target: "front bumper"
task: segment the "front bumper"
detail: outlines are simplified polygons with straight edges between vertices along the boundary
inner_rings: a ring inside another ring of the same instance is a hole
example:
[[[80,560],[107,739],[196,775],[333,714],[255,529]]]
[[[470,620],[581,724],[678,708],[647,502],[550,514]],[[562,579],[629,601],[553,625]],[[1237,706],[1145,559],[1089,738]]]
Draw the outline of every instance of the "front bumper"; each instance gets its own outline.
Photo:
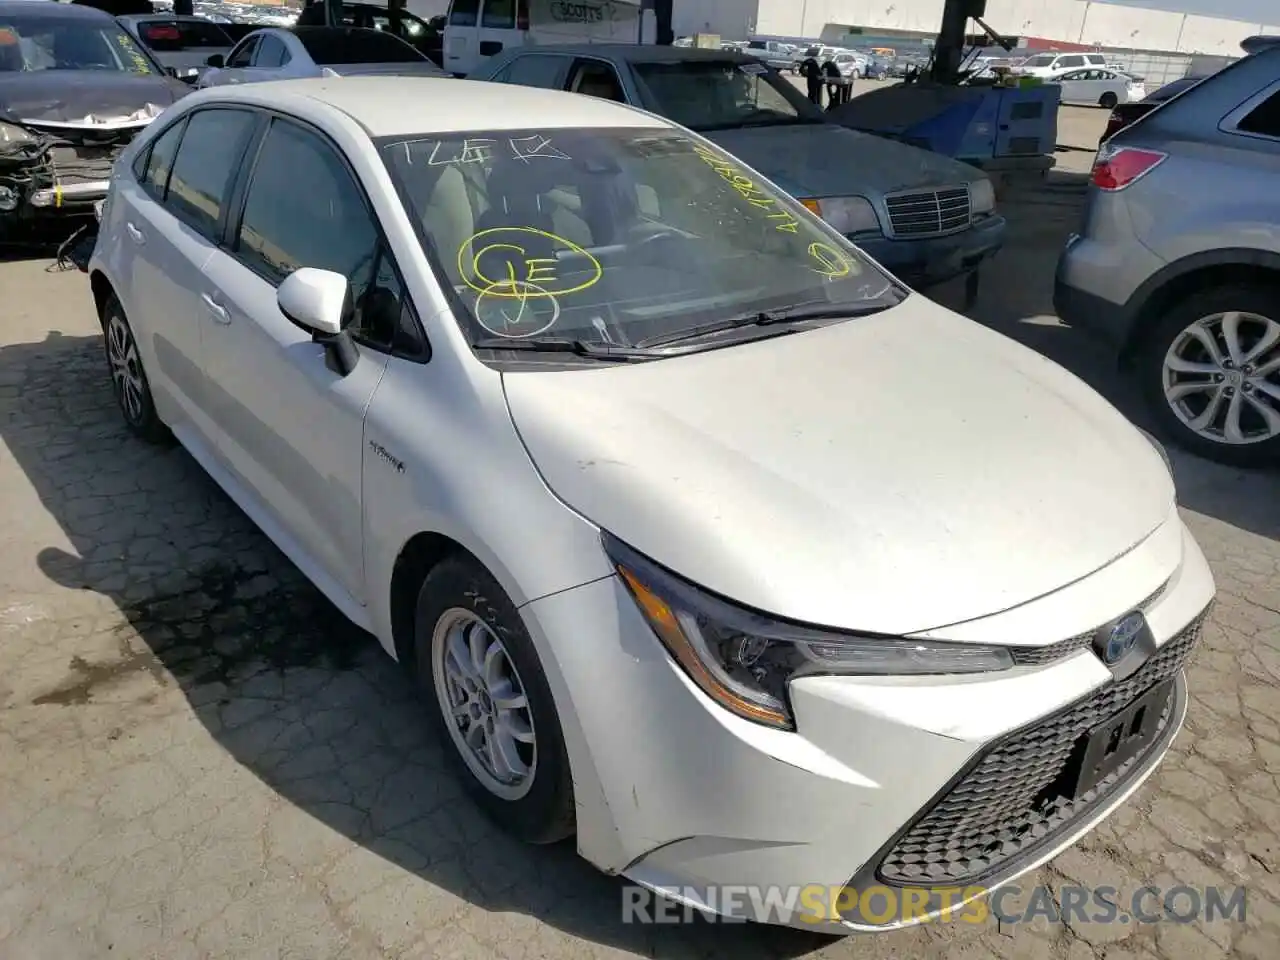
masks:
[[[859,247],[910,286],[918,288],[936,285],[975,270],[997,253],[1003,245],[1007,224],[1005,217],[994,215],[979,221],[964,231],[946,236],[916,239],[891,239],[882,237],[869,239],[852,239]]]
[[[1176,571],[1146,609],[1156,648],[1138,671],[1118,681],[1086,645],[1047,665],[1031,665],[983,676],[900,678],[811,677],[791,684],[797,732],[773,730],[742,720],[713,704],[666,655],[621,585],[611,578],[537,601],[524,608],[526,622],[549,665],[573,768],[580,852],[598,866],[680,902],[721,914],[832,932],[881,931],[932,920],[1036,867],[1079,838],[1125,799],[1156,768],[1181,725],[1187,699],[1182,671],[1215,588],[1203,556],[1179,519],[1173,520],[1124,559],[1053,596],[965,627],[965,636],[1025,636],[1029,616],[1061,622],[1078,615],[1104,622],[1151,591],[1150,576]],[[1163,681],[1173,681],[1156,737],[1140,755],[1072,804],[1053,794],[1053,785],[1087,733]],[[911,911],[865,917],[858,908],[827,914],[837,891],[889,891]],[[754,890],[727,903],[716,891]],[[780,916],[777,906],[788,899],[795,911]]]

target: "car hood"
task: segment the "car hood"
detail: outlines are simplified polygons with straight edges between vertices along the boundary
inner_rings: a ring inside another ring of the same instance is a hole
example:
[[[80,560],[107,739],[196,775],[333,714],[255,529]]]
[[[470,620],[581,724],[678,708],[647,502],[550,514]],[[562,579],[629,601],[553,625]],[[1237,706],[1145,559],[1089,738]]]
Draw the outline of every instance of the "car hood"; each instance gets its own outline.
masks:
[[[762,173],[789,193],[804,197],[883,194],[900,190],[965,184],[982,178],[982,174],[972,167],[921,149],[829,123],[710,130],[703,135]]]
[[[0,115],[11,119],[67,123],[87,122],[89,117],[101,122],[125,118],[152,104],[162,108],[169,106],[190,89],[184,84],[167,76],[130,74],[119,72],[80,70],[43,70],[30,72],[0,73]]]
[[[1156,448],[1115,409],[1075,376],[1030,350],[914,295],[893,310],[815,330],[649,363],[553,372],[504,373],[503,380],[513,421],[547,486],[571,508],[669,569],[724,597],[782,618],[900,636],[998,613],[1067,586],[1125,554],[1165,522],[1175,506],[1172,479]]]

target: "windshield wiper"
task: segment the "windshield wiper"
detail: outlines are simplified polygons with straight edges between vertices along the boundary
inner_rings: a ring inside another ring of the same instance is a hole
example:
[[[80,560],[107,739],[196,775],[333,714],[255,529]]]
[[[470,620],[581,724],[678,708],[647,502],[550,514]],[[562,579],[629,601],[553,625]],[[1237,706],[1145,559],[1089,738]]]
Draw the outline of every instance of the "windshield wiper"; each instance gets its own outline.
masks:
[[[818,303],[802,304],[790,308],[770,311],[756,311],[693,327],[674,335],[640,341],[636,346],[642,348],[663,347],[747,327],[759,327],[780,326],[809,320],[832,319],[846,319],[868,315],[889,308],[894,303],[880,301],[858,304],[836,304],[823,301]]]
[[[565,353],[586,358],[620,362],[630,362],[660,358],[669,355],[666,351],[651,349],[640,346],[623,346],[591,342],[577,339],[541,338],[515,338],[493,337],[480,339],[472,343],[473,348],[486,350],[549,353]]]

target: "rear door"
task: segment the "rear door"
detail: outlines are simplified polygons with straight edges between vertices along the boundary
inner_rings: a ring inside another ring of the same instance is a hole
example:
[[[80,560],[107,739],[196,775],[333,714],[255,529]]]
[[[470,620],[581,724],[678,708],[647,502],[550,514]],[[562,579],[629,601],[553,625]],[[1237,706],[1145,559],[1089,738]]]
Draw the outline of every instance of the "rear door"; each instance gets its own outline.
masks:
[[[172,429],[186,445],[212,451],[214,431],[208,416],[210,396],[203,370],[203,347],[211,312],[203,297],[202,270],[216,249],[233,173],[240,168],[258,118],[253,112],[212,107],[194,111],[161,134],[135,166],[136,181],[123,176],[109,218],[118,225],[121,271],[128,294],[125,306],[153,381],[170,402],[164,412]]]

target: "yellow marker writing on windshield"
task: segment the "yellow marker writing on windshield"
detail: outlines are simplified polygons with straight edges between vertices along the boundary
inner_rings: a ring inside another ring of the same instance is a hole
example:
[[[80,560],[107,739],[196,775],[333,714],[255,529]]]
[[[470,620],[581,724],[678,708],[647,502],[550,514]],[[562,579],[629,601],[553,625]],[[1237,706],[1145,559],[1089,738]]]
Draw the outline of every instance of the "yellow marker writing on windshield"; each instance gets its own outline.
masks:
[[[603,266],[589,251],[567,239],[532,227],[513,226],[492,228],[477,232],[460,246],[457,259],[459,277],[470,289],[487,296],[522,300],[562,296],[583,291],[597,283],[603,275]],[[562,251],[573,255],[584,264],[585,280],[562,280],[558,272],[562,264],[555,257],[531,256],[525,244],[545,250],[549,240],[553,252]]]
[[[819,266],[811,269],[829,279],[839,279],[847,276],[851,273],[852,265],[850,259],[832,246],[821,242],[813,242],[808,249],[809,254]]]

